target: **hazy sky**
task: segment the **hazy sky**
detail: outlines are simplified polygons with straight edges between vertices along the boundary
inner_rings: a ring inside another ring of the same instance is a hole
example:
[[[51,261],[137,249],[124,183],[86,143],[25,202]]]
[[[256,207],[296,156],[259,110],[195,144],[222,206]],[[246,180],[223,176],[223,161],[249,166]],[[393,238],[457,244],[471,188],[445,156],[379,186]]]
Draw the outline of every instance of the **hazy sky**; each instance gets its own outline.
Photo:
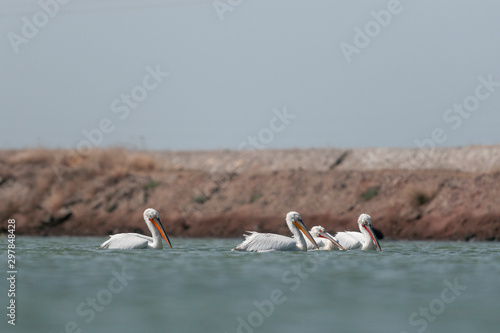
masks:
[[[201,149],[344,147],[390,146],[415,147],[421,142],[443,146],[500,143],[500,1],[440,1],[408,0],[394,1],[270,0],[127,0],[75,0],[55,6],[56,0],[0,0],[0,148],[103,146],[117,145],[153,149]]]

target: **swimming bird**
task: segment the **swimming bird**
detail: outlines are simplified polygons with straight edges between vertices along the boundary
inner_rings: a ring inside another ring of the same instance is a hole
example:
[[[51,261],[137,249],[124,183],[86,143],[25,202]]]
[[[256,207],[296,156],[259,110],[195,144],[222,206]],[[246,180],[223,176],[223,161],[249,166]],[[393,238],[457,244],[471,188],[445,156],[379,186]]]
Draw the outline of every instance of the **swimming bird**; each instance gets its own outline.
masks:
[[[147,248],[162,249],[163,246],[161,238],[163,238],[172,249],[172,246],[160,220],[158,212],[151,208],[147,208],[143,214],[144,220],[153,237],[151,237],[136,233],[123,233],[114,235],[110,235],[110,239],[101,244],[99,248],[114,249],[142,249]]]
[[[292,211],[286,215],[286,223],[293,235],[292,237],[269,233],[249,232],[249,235],[244,235],[245,240],[235,248],[233,250],[241,251],[256,252],[279,251],[307,251],[307,244],[303,236],[303,234],[307,237],[316,248],[320,248],[307,230],[299,213]]]
[[[311,234],[318,245],[320,250],[345,250],[345,248],[336,241],[333,236],[326,232],[322,226],[315,226],[310,230],[310,234]],[[307,244],[308,250],[314,249],[314,245],[310,242],[306,240]]]
[[[376,236],[371,227],[371,217],[367,214],[361,214],[358,219],[359,228],[361,232],[346,231],[344,232],[338,232],[334,237],[344,248],[348,250],[360,248],[364,251],[367,250],[376,250],[378,247],[378,250],[382,251],[380,245]]]

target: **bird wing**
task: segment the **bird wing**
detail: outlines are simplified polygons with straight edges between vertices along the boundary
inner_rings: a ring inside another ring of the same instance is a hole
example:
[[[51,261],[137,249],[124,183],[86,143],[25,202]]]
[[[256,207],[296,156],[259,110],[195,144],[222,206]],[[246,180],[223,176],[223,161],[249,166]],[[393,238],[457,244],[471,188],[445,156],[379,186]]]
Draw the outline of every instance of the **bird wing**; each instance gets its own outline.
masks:
[[[249,232],[249,235],[244,235],[245,240],[235,248],[233,250],[254,252],[277,251],[298,250],[295,239],[285,236],[275,234],[267,233]]]
[[[338,242],[341,245],[347,250],[356,249],[362,246],[364,239],[363,235],[359,232],[348,231],[346,232],[338,232],[334,237]]]
[[[147,236],[135,233],[120,233],[122,234],[110,235],[109,239],[98,248],[115,249],[143,249],[148,247],[148,242],[153,242],[152,237]]]
[[[320,249],[323,249],[327,247],[327,243],[323,241],[326,239],[318,237],[313,237]],[[305,239],[305,240],[307,244],[307,250],[315,250],[317,249],[306,236]]]

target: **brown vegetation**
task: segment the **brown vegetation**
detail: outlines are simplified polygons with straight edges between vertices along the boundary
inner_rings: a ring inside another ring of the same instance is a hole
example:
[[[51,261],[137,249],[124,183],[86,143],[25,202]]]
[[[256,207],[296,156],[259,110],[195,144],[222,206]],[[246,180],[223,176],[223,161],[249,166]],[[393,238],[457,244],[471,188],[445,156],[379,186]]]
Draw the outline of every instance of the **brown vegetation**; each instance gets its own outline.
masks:
[[[430,202],[435,196],[437,194],[438,188],[437,184],[431,183],[425,183],[421,184],[412,184],[406,187],[403,194],[407,199],[409,203],[413,208],[417,208]]]
[[[0,218],[4,221],[9,218],[16,218],[19,234],[42,235],[103,235],[120,232],[148,232],[142,219],[142,211],[150,206],[158,210],[170,236],[189,237],[239,237],[247,230],[289,234],[283,219],[289,210],[299,211],[308,227],[320,224],[332,232],[343,230],[356,230],[357,217],[363,212],[372,215],[373,226],[390,239],[404,239],[500,240],[500,175],[497,157],[498,147],[470,147],[469,149],[426,153],[429,159],[435,158],[441,167],[434,170],[428,160],[411,168],[388,167],[388,156],[412,156],[411,150],[384,151],[354,150],[302,150],[246,152],[217,151],[209,152],[145,152],[117,149],[94,150],[87,154],[61,150],[34,149],[14,151],[0,151]],[[370,161],[371,169],[362,160],[363,153]],[[444,168],[447,162],[445,155],[453,169]],[[404,165],[399,158],[394,165]],[[479,157],[479,165],[472,165]],[[493,161],[486,159],[489,153]],[[5,223],[0,230],[5,232]]]

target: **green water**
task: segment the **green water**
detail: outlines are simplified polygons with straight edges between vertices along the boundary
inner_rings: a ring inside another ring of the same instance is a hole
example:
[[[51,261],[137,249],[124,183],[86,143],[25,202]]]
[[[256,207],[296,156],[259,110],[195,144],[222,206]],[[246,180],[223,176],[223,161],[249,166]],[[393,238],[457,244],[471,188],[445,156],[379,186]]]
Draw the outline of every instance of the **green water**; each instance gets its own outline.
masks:
[[[430,242],[381,242],[383,252],[335,252],[313,251],[305,253],[243,253],[230,251],[241,239],[171,239],[175,249],[122,251],[95,249],[106,237],[92,238],[61,237],[57,238],[17,237],[16,326],[7,325],[7,252],[3,250],[0,290],[3,311],[0,332],[205,332],[475,332],[500,332],[500,243]],[[7,248],[7,238],[1,238],[0,243],[3,249]]]

